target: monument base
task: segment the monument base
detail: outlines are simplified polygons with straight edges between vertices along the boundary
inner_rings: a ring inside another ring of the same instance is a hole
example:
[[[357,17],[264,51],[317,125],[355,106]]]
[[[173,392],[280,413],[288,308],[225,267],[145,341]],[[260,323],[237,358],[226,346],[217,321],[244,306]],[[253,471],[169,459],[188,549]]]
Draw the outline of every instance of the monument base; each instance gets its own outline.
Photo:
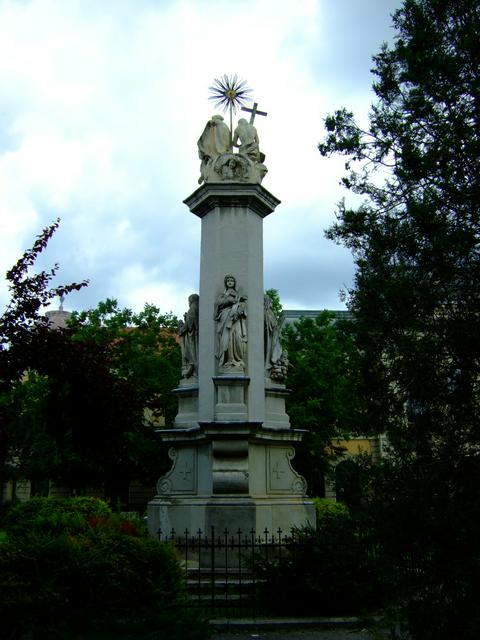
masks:
[[[249,535],[253,531],[258,535],[263,535],[266,529],[270,534],[277,535],[279,530],[285,535],[289,535],[292,528],[301,527],[308,525],[315,527],[315,508],[312,500],[298,496],[257,498],[233,496],[220,496],[207,498],[187,497],[164,498],[159,496],[148,504],[148,524],[151,535],[165,537],[173,534],[177,537],[184,537],[187,530],[190,535],[197,535],[199,531],[209,536],[213,526],[217,535],[223,535],[226,529],[230,535],[236,535],[239,530],[245,535]]]
[[[157,487],[158,495],[148,504],[148,524],[150,532],[157,536],[160,529],[163,537],[174,531],[175,537],[184,536],[187,529],[191,536],[200,531],[208,536],[213,526],[218,533],[227,530],[233,536],[239,529],[247,536],[252,530],[261,535],[266,529],[271,533],[278,533],[279,528],[287,536],[293,527],[315,526],[315,509],[312,501],[306,497],[306,482],[293,468],[291,463],[295,453],[293,443],[301,439],[303,432],[291,429],[265,429],[259,423],[239,421],[203,423],[192,429],[161,430],[162,440],[173,445],[168,452],[173,463],[169,472],[159,480]]]

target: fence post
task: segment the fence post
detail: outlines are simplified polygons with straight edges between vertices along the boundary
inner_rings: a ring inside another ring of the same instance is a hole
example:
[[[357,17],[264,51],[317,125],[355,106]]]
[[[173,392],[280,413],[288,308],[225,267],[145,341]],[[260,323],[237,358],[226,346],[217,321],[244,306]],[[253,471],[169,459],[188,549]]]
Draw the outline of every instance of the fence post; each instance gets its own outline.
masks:
[[[215,611],[215,527],[211,525],[211,565],[210,569],[211,573],[211,605],[212,615]]]
[[[228,533],[228,528],[224,528],[224,534],[223,543],[225,548],[224,549],[224,562],[225,580],[224,585],[225,583],[225,591],[224,596],[225,606],[228,602],[229,598],[229,564]]]
[[[188,582],[189,573],[188,568],[188,539],[189,531],[186,527],[184,534],[185,554],[184,558],[185,566],[185,577]]]

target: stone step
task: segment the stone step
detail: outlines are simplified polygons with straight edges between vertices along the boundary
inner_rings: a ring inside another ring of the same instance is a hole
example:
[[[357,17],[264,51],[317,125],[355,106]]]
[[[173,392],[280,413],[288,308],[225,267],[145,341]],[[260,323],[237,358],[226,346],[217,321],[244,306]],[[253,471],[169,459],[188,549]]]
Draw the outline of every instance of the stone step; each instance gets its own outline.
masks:
[[[244,580],[232,582],[226,582],[223,580],[215,580],[212,585],[212,580],[187,580],[187,589],[189,592],[194,591],[199,592],[210,591],[214,589],[216,593],[222,593],[228,591],[228,593],[234,593],[239,592],[243,593],[251,591],[258,584],[258,581],[252,580]]]
[[[245,602],[253,600],[245,594],[232,593],[228,592],[228,593],[215,596],[215,602],[221,603],[232,602]],[[207,602],[211,601],[211,595],[206,593],[204,594],[190,594],[190,597],[198,601]]]
[[[201,569],[196,571],[190,570],[187,577],[187,592],[192,602],[199,606],[212,606],[217,609],[224,609],[231,607],[246,609],[254,607],[256,596],[256,587],[261,581],[257,580],[251,573],[237,570],[233,571],[222,569],[213,571]]]

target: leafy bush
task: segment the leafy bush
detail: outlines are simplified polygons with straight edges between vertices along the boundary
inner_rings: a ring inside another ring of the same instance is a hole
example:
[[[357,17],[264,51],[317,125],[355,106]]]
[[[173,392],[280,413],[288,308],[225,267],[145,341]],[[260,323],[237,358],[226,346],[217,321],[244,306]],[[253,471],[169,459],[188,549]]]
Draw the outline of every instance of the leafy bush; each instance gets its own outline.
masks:
[[[108,505],[103,501],[94,497],[56,498],[34,497],[27,501],[14,504],[8,511],[5,517],[5,526],[12,536],[18,537],[29,536],[32,532],[55,535],[65,533],[75,534],[89,529],[91,521],[102,518],[107,519],[112,517],[112,513]]]
[[[264,582],[261,593],[265,605],[275,613],[298,615],[334,615],[357,614],[374,610],[382,604],[382,589],[372,555],[367,552],[365,541],[359,534],[357,525],[345,505],[324,500],[316,500],[317,518],[317,530],[310,527],[297,530],[292,541],[288,545],[287,554],[273,560],[257,559]]]
[[[84,640],[109,639],[130,640],[190,637],[200,640],[206,636],[206,626],[185,609],[183,581],[180,568],[171,548],[146,535],[135,524],[111,513],[106,504],[98,500],[81,498],[69,500],[41,499],[17,505],[8,516],[7,539],[0,543],[0,615],[3,630],[13,638],[30,631],[34,640],[68,640],[80,637]]]

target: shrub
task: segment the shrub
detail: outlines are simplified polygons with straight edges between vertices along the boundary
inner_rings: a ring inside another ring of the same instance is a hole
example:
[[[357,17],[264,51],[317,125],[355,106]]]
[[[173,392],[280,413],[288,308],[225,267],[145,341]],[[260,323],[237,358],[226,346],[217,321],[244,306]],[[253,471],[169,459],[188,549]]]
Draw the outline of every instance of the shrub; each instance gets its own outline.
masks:
[[[258,558],[257,564],[265,581],[261,593],[265,605],[275,613],[295,615],[334,615],[357,614],[374,610],[382,604],[382,591],[373,557],[367,552],[364,539],[359,535],[356,521],[351,517],[346,505],[316,499],[317,517],[317,530],[310,527],[297,530],[291,543],[287,545],[287,554],[273,560]]]
[[[0,543],[0,616],[3,630],[13,638],[18,634],[30,632],[34,640],[68,640],[80,637],[84,640],[170,639],[184,637],[199,639],[206,637],[206,626],[185,609],[184,589],[181,571],[171,547],[149,537],[131,522],[111,513],[106,504],[92,499],[37,499],[33,504],[25,503],[12,510],[8,518],[7,539]]]
[[[22,537],[33,532],[38,534],[42,533],[55,535],[65,533],[77,534],[88,529],[92,520],[104,518],[108,519],[113,515],[107,503],[99,499],[91,497],[57,498],[34,497],[29,500],[12,505],[5,516],[5,527],[14,537]]]

